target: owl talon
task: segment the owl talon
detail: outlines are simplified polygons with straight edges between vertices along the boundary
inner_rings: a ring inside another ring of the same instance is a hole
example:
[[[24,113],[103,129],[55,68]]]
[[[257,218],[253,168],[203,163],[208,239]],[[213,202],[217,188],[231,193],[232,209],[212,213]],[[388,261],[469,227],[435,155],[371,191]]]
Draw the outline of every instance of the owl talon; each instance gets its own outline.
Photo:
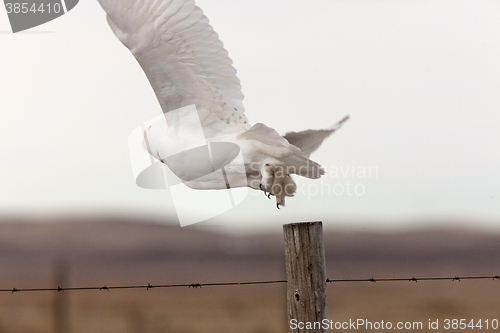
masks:
[[[280,209],[280,205],[281,204],[277,203],[277,208]]]
[[[272,198],[270,198],[271,194],[272,193],[270,193],[267,195],[269,200],[270,199]]]
[[[265,188],[264,189],[261,183],[260,185],[260,189],[265,193],[263,194],[267,195],[267,192]]]

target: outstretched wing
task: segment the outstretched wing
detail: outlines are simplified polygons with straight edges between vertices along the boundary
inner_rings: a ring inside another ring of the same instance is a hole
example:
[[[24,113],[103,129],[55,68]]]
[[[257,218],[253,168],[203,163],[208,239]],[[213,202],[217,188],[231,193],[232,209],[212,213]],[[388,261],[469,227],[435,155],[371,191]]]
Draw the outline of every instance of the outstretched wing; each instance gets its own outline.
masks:
[[[117,37],[132,52],[144,71],[152,86],[164,113],[194,104],[196,105],[206,137],[245,131],[250,126],[244,114],[243,99],[240,82],[226,50],[201,10],[192,0],[98,0],[107,14],[108,23]]]
[[[311,153],[315,151],[322,143],[326,138],[341,127],[343,123],[349,119],[349,116],[345,116],[344,118],[337,123],[326,129],[316,130],[307,130],[299,132],[287,132],[283,137],[291,144],[299,148],[305,154],[309,157]]]

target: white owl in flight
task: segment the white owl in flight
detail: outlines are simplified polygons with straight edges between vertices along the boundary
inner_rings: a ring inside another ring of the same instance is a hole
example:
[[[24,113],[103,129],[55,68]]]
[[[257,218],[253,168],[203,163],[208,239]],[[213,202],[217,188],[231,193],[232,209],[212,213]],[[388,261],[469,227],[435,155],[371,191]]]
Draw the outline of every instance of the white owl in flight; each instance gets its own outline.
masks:
[[[146,74],[162,108],[165,118],[146,129],[144,135],[145,147],[153,157],[166,164],[188,187],[196,189],[224,189],[247,186],[264,192],[268,197],[275,196],[277,207],[284,206],[286,197],[295,195],[296,184],[290,175],[295,174],[316,180],[325,173],[319,164],[309,159],[310,154],[317,149],[326,138],[339,128],[349,117],[345,117],[336,124],[326,129],[289,132],[282,136],[275,130],[261,123],[252,126],[245,115],[240,82],[226,50],[201,10],[193,0],[98,0],[107,14],[108,22],[113,32],[135,57]],[[205,143],[200,145],[200,134]]]

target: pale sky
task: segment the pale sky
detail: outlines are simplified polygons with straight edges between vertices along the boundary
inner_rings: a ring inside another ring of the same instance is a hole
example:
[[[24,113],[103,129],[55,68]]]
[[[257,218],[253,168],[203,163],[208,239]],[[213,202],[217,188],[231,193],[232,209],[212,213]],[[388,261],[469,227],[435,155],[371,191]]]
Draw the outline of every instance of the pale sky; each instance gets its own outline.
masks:
[[[369,228],[402,228],[422,225],[427,221],[474,221],[484,227],[500,229],[500,38],[500,1],[408,1],[364,0],[260,1],[200,0],[196,3],[202,8],[227,49],[242,82],[247,117],[253,123],[262,122],[280,132],[327,127],[348,114],[352,117],[341,130],[328,139],[311,158],[325,167],[327,174],[320,182],[295,177],[301,191],[280,210],[260,192],[254,191],[237,207],[202,224],[237,230],[279,229],[286,222],[323,220],[329,226]],[[112,33],[106,22],[104,12],[95,0],[82,0],[73,10],[58,19],[22,33],[11,34],[5,9],[0,8],[0,195],[0,215],[50,216],[54,215],[121,214],[172,220],[175,211],[169,190],[147,190],[137,187],[131,170],[128,148],[128,135],[143,122],[162,113],[144,73],[131,54]],[[204,204],[195,204],[192,209],[205,210]]]

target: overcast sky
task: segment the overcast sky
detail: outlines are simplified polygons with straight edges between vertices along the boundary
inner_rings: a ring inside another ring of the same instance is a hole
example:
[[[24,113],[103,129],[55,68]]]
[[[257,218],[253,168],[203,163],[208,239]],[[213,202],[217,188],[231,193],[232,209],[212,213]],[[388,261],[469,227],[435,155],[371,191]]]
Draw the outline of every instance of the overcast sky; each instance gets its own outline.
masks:
[[[321,180],[311,181],[298,178],[299,193],[280,211],[261,192],[250,191],[246,199],[235,208],[202,224],[232,230],[259,230],[264,227],[279,229],[284,222],[323,220],[329,226],[355,226],[361,228],[402,228],[429,221],[465,221],[500,230],[500,1],[406,1],[364,0],[260,1],[200,0],[196,3],[202,8],[227,49],[242,82],[247,117],[253,123],[262,122],[282,132],[329,126],[347,114],[352,117],[341,130],[328,139],[311,158],[326,167],[327,175]],[[73,10],[58,19],[22,33],[11,34],[5,9],[0,8],[0,208],[1,215],[50,216],[54,214],[125,214],[171,220],[176,214],[169,190],[147,190],[137,187],[131,170],[127,136],[141,123],[162,113],[144,73],[131,54],[112,33],[106,22],[104,12],[95,0],[82,0]],[[202,204],[193,202],[193,210],[208,209]]]

